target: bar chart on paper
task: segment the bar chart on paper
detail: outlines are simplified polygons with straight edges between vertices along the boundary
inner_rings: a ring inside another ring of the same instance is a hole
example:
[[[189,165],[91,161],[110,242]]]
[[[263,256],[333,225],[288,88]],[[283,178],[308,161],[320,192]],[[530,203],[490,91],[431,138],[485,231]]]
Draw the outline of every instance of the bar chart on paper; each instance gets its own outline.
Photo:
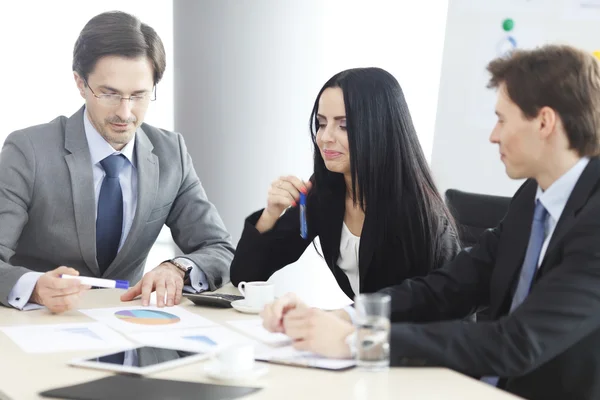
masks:
[[[0,328],[0,330],[9,337],[24,351],[30,353],[45,353],[88,350],[119,348],[129,347],[132,343],[118,333],[107,327],[97,322],[87,323],[55,324],[49,325],[30,325]]]
[[[216,351],[220,348],[227,347],[231,345],[244,343],[257,344],[254,340],[234,330],[229,329],[224,326],[215,325],[215,326],[188,329],[182,330],[172,329],[155,332],[137,332],[126,335],[131,339],[140,344],[155,346],[165,346],[165,343],[177,349],[202,353]]]

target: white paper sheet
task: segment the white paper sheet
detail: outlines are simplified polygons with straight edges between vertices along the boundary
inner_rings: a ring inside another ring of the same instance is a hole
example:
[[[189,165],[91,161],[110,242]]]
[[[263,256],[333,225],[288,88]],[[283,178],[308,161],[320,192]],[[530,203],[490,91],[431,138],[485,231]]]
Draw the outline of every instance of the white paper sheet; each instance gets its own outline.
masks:
[[[222,326],[214,326],[203,328],[194,328],[182,330],[175,330],[159,332],[142,332],[127,334],[130,339],[140,344],[158,346],[165,346],[182,350],[206,353],[210,353],[234,344],[245,343],[257,344],[257,342],[235,331]]]
[[[355,365],[355,361],[352,359],[335,359],[323,357],[311,352],[299,351],[290,346],[284,346],[286,347],[264,349],[256,355],[256,359],[266,361],[290,365],[299,366],[337,370],[351,367]]]
[[[280,297],[289,292],[296,293],[308,306],[329,310],[340,309],[354,302],[342,291],[326,263],[319,255],[311,244],[303,254],[298,261],[278,271],[267,280],[275,285],[275,292],[276,297]],[[319,250],[322,254],[318,238],[315,241]]]
[[[281,333],[272,333],[263,328],[262,323],[262,319],[246,319],[244,320],[237,320],[227,321],[228,324],[246,335],[271,346],[282,346],[291,343],[291,339],[287,336]]]
[[[130,307],[122,307],[90,309],[79,310],[80,312],[118,331],[126,333],[148,331],[152,332],[191,328],[196,327],[204,327],[217,325],[214,322],[184,309],[179,306],[159,308],[155,307],[132,306]]]
[[[131,346],[131,342],[118,333],[103,325],[96,322],[90,323],[78,323],[43,325],[32,325],[8,327],[0,328],[1,330],[27,353],[45,353],[118,348],[126,348]]]

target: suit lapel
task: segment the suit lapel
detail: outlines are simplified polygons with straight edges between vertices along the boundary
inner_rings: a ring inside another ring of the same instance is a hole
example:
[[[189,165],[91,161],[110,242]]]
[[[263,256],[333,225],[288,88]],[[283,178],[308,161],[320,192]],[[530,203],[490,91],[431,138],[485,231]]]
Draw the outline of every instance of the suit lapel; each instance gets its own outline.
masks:
[[[597,157],[593,157],[590,161],[582,173],[573,190],[567,202],[550,240],[547,250],[538,272],[543,272],[546,261],[556,249],[558,244],[562,239],[571,229],[576,220],[577,214],[586,203],[597,184],[600,177],[600,161]]]
[[[138,238],[142,236],[144,227],[149,215],[153,208],[158,190],[159,172],[159,164],[158,157],[152,153],[153,146],[144,131],[139,127],[136,133],[135,153],[136,161],[136,169],[138,180],[138,186],[137,203],[135,215],[131,228],[123,245],[112,264],[108,268],[105,275],[109,275],[113,271],[120,265],[134,246]]]
[[[64,157],[69,170],[71,182],[71,188],[73,197],[74,215],[80,249],[83,259],[89,268],[96,276],[100,276],[100,270],[96,259],[95,204],[95,192],[93,184],[93,175],[91,163],[91,157],[85,133],[83,118],[84,106],[67,120],[65,131],[65,149],[71,153]]]
[[[503,221],[503,229],[501,235],[501,243],[496,252],[496,261],[493,275],[490,295],[491,315],[495,316],[501,309],[508,297],[512,297],[512,286],[521,269],[526,250],[528,245],[535,205],[535,196],[537,188],[537,184],[534,180],[530,180],[527,187],[512,201],[508,214]]]

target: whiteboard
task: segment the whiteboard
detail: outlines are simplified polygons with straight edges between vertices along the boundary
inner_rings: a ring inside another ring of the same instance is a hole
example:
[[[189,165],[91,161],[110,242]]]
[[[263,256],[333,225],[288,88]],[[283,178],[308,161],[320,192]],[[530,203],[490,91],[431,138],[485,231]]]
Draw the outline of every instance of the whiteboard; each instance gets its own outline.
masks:
[[[511,196],[523,181],[512,181],[506,176],[504,167],[500,160],[498,147],[488,141],[496,119],[494,111],[496,96],[495,90],[486,89],[489,76],[485,68],[489,61],[505,52],[510,46],[511,40],[518,48],[530,48],[547,43],[559,43],[570,44],[591,52],[600,50],[600,0],[450,0],[448,11],[432,157],[432,169],[441,192],[451,188],[474,192]],[[508,32],[503,29],[503,21],[511,19],[515,26]]]

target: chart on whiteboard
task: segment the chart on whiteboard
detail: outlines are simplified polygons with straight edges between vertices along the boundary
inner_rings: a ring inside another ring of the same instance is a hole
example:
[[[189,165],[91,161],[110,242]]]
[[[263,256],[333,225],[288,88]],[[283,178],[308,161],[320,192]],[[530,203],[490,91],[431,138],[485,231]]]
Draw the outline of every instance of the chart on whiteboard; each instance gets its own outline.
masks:
[[[564,14],[566,19],[583,20],[593,20],[600,21],[600,0],[566,0],[565,8],[566,7]]]

